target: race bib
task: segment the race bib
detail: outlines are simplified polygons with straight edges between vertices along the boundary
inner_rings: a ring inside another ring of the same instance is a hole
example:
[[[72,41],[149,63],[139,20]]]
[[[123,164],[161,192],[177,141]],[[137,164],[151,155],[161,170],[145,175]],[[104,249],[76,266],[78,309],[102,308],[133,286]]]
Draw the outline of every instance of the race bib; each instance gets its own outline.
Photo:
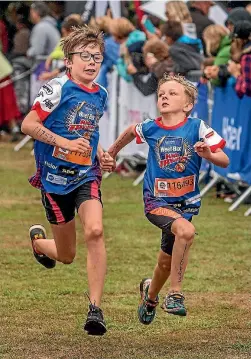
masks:
[[[195,175],[191,175],[191,176],[184,177],[176,179],[166,179],[156,178],[155,180],[154,193],[155,197],[181,197],[188,193],[193,192],[195,189]]]
[[[92,152],[92,148],[91,148],[83,153],[74,152],[58,147],[54,147],[53,153],[52,156],[56,158],[60,159],[67,162],[76,164],[81,165],[88,166],[92,165],[92,159],[91,161]]]

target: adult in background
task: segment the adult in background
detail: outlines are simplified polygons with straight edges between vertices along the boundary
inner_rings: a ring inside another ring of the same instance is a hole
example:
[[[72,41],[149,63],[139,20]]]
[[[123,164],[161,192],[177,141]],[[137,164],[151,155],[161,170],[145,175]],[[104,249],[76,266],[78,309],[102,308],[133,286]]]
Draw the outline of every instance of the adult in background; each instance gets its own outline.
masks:
[[[212,1],[191,1],[190,4],[190,13],[194,24],[196,25],[197,35],[201,40],[203,40],[203,36],[202,35],[205,28],[210,25],[214,24],[214,22],[208,18],[209,11],[211,7],[215,5],[216,4]]]
[[[248,11],[243,8],[239,7],[238,7],[231,10],[225,23],[226,26],[230,32],[233,32],[235,25],[240,21],[246,21],[251,22],[251,16]],[[224,65],[215,65],[210,68],[207,68],[206,75],[207,79],[217,79],[220,81],[219,85],[223,87],[227,85],[226,84],[228,80],[231,76],[227,68],[227,64],[222,64]]]
[[[31,58],[36,58],[40,56],[48,56],[54,49],[58,43],[60,39],[60,34],[56,27],[57,25],[56,21],[53,17],[49,16],[49,10],[47,6],[44,2],[34,2],[31,6],[30,13],[30,17],[33,24],[35,24],[32,30],[30,40],[30,47],[27,52],[27,56]],[[39,81],[39,77],[45,69],[45,62],[40,59],[40,63],[35,68],[31,77],[30,98],[31,103],[33,102],[42,84],[43,83]]]
[[[229,62],[228,69],[229,73],[236,79],[235,89],[238,95],[241,99],[245,95],[251,97],[251,23],[248,21],[238,21],[235,26],[232,34],[233,38],[233,42],[231,46],[231,57],[233,61]]]
[[[177,21],[168,21],[163,25],[162,30],[162,35],[169,46],[169,53],[171,58],[173,62],[173,67],[172,72],[176,74],[181,74],[187,77],[189,72],[196,70],[200,70],[203,58],[201,53],[200,46],[201,42],[198,38],[196,42],[192,43],[188,43],[183,40],[184,36],[183,33],[182,24]]]
[[[203,38],[205,43],[207,56],[210,57],[205,60],[205,64],[204,75],[207,79],[207,74],[210,76],[211,71],[213,71],[214,67],[218,67],[221,65],[226,65],[230,59],[230,54],[231,40],[229,36],[229,30],[223,26],[214,24],[209,26],[204,30],[203,34]],[[216,86],[221,86],[221,83],[218,77],[214,79],[211,79],[211,83]],[[208,67],[207,64],[213,65]]]
[[[30,47],[27,52],[27,56],[31,57],[35,57],[41,55],[49,55],[53,51],[57,44],[60,38],[60,34],[56,27],[57,23],[55,19],[51,16],[49,16],[49,10],[46,4],[42,2],[34,2],[31,6],[30,13],[30,17],[33,24],[35,24],[32,30],[31,34],[30,43]]]
[[[104,59],[101,67],[100,72],[96,80],[102,87],[108,88],[108,81],[107,74],[111,71],[113,66],[117,63],[119,56],[120,51],[120,47],[119,43],[114,40],[110,33],[110,27],[113,20],[110,16],[102,16],[104,17],[92,18],[89,24],[90,26],[97,27],[103,32],[105,41]]]
[[[117,62],[117,69],[120,76],[124,78],[128,82],[132,82],[132,77],[128,74],[127,70],[127,66],[132,63],[132,59],[129,52],[129,47],[134,46],[138,48],[143,46],[143,44],[146,40],[146,36],[144,32],[137,30],[134,26],[128,19],[122,17],[120,18],[113,19],[110,25],[110,32],[114,39],[120,46],[120,57]],[[137,51],[133,51],[137,53]]]

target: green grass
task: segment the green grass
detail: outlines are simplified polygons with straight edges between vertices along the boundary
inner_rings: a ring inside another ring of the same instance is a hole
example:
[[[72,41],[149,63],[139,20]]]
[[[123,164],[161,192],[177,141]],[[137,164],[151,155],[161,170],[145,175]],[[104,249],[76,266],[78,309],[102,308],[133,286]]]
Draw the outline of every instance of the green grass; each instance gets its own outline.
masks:
[[[0,143],[0,220],[0,359],[7,359],[147,359],[208,359],[239,359],[251,357],[251,226],[250,218],[243,217],[245,206],[233,213],[227,211],[228,205],[221,200],[215,199],[213,190],[204,200],[201,214],[194,221],[198,235],[191,251],[190,262],[185,276],[184,289],[189,315],[185,318],[170,317],[158,307],[157,318],[151,326],[144,327],[137,321],[138,286],[140,279],[145,276],[151,276],[158,252],[161,232],[146,220],[143,213],[141,187],[132,188],[132,180],[113,175],[103,182],[104,220],[105,233],[108,256],[108,269],[103,304],[103,308],[108,327],[108,333],[102,338],[88,337],[81,328],[86,316],[88,301],[84,294],[87,290],[87,282],[85,266],[85,248],[79,220],[77,221],[78,252],[75,262],[69,266],[58,264],[54,270],[49,271],[36,263],[32,255],[27,232],[30,225],[36,223],[43,223],[49,233],[51,233],[41,204],[39,191],[33,189],[26,180],[34,171],[34,164],[28,147],[15,154],[10,145]],[[160,297],[166,293],[164,289]]]

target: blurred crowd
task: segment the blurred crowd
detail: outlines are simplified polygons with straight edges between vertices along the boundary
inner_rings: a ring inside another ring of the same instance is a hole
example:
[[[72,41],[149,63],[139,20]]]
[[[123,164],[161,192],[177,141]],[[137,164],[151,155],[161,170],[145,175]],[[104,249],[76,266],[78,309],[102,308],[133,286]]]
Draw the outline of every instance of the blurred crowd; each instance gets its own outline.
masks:
[[[250,3],[230,9],[224,26],[215,23],[208,18],[210,8],[215,3],[211,1],[191,1],[187,3],[180,1],[168,1],[165,6],[167,21],[165,22],[154,16],[145,14],[137,7],[137,1],[132,1],[123,6],[122,17],[114,19],[111,9],[107,8],[107,15],[96,18],[90,15],[88,22],[91,26],[97,27],[103,31],[105,38],[105,46],[104,61],[97,81],[104,87],[108,87],[107,74],[116,66],[119,75],[129,82],[133,82],[140,92],[146,96],[150,95],[156,92],[158,80],[166,73],[180,73],[192,81],[209,82],[214,86],[224,87],[228,84],[234,86],[239,98],[244,95],[251,96],[251,26]],[[74,27],[80,26],[87,22],[86,17],[81,13],[77,13],[64,16],[64,2],[42,2],[36,1],[30,5],[25,2],[18,2],[10,3],[7,9],[0,14],[0,134],[11,133],[11,140],[16,141],[19,137],[19,123],[27,112],[30,104],[29,91],[29,77],[25,77],[12,83],[11,78],[24,73],[33,67],[34,59],[43,61],[39,71],[38,80],[47,81],[65,71],[62,50],[60,44],[60,39],[70,33]]]

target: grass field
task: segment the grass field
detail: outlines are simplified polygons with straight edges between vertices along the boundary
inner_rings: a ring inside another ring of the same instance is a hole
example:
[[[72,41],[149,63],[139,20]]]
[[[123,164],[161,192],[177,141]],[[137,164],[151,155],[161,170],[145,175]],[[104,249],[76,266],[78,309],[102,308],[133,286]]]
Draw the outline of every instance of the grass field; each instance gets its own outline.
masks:
[[[251,220],[243,216],[245,207],[231,214],[227,210],[228,205],[221,200],[215,199],[213,191],[204,199],[200,216],[193,221],[199,234],[191,251],[191,257],[184,283],[184,291],[189,314],[185,319],[169,316],[158,307],[157,317],[152,325],[146,327],[137,322],[138,284],[142,277],[151,276],[159,247],[160,231],[149,223],[144,217],[141,196],[141,187],[132,188],[132,180],[113,176],[103,182],[104,223],[108,256],[108,269],[103,306],[109,332],[103,337],[88,337],[81,328],[86,316],[88,301],[84,294],[87,290],[84,244],[78,220],[78,252],[75,262],[69,266],[58,264],[54,270],[47,270],[35,262],[32,255],[27,232],[30,225],[36,223],[43,223],[50,232],[40,201],[40,194],[28,184],[27,177],[34,172],[34,164],[28,147],[15,154],[10,144],[0,144],[0,228],[1,232],[0,251],[0,359],[150,359],[155,358],[164,359],[234,359],[251,358]]]

